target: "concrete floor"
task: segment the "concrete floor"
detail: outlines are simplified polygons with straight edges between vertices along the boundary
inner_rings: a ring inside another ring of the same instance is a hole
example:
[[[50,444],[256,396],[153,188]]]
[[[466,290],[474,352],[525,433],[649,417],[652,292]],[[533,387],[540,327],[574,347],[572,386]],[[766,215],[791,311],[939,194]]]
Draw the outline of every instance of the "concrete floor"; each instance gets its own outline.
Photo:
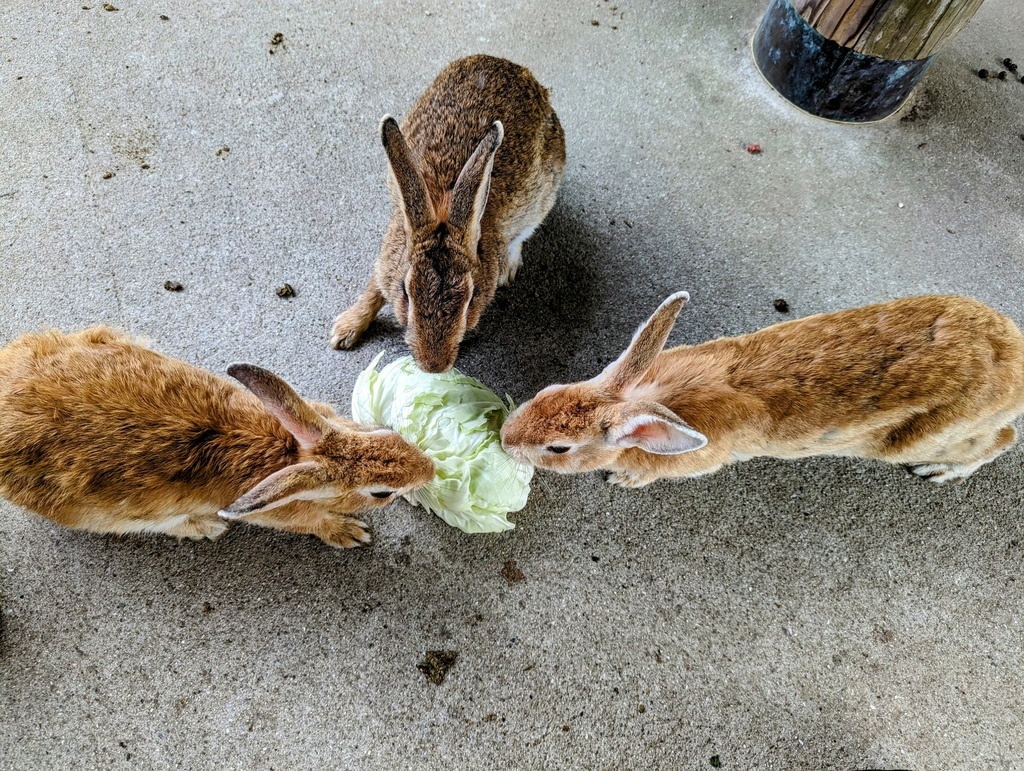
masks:
[[[1024,54],[1016,0],[990,0],[931,69],[903,116],[869,128],[829,124],[798,113],[769,89],[752,66],[747,44],[767,2],[424,1],[192,3],[186,0],[55,3],[8,0],[0,11],[0,342],[44,326],[72,329],[104,321],[152,338],[157,349],[218,372],[237,360],[274,368],[307,395],[346,407],[355,376],[381,348],[401,352],[401,334],[385,322],[353,353],[328,350],[329,322],[359,294],[390,213],[376,124],[386,111],[401,116],[448,60],[480,51],[525,63],[552,92],[570,153],[563,190],[548,222],[528,245],[517,285],[502,291],[458,366],[521,401],[548,383],[588,377],[622,349],[639,320],[675,289],[693,294],[671,341],[691,343],[780,321],[771,300],[786,297],[793,317],[928,291],[972,294],[1024,322],[1024,84],[978,80],[973,71]],[[179,543],[165,537],[112,538],[67,531],[0,501],[0,766],[7,768],[712,768],[751,769],[1024,768],[1022,450],[1018,448],[961,485],[937,489],[883,464],[835,459],[748,462],[707,478],[628,491],[607,487],[598,476],[537,475],[530,502],[509,534],[469,537],[403,502],[373,516],[374,545],[339,553],[312,539],[238,525],[220,543]],[[416,667],[432,649],[459,653],[444,683],[432,685]],[[273,290],[287,280],[299,294],[284,301]],[[513,560],[526,579],[512,582],[501,571]]]

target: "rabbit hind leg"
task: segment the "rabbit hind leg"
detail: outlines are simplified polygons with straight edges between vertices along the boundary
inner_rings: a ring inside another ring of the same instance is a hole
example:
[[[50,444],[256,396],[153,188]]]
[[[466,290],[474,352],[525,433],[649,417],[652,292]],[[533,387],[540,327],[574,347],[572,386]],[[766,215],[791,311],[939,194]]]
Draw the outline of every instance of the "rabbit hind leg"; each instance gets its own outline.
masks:
[[[912,473],[931,482],[939,484],[967,478],[982,466],[994,460],[1013,446],[1017,437],[1016,429],[1012,426],[1005,426],[993,431],[976,435],[963,440],[948,448],[941,459],[907,464],[908,470]]]

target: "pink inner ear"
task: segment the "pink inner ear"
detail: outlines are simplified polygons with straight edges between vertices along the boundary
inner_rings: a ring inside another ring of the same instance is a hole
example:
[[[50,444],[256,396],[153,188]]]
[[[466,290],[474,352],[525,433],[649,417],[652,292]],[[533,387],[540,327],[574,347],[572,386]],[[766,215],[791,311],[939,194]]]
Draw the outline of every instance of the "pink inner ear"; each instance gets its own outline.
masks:
[[[662,421],[652,421],[639,424],[628,434],[623,437],[623,443],[631,445],[641,445],[654,442],[663,442],[669,440],[669,433],[668,428]]]
[[[308,449],[314,447],[322,438],[323,434],[319,427],[305,424],[289,411],[277,403],[269,400],[264,404],[267,408],[294,437],[303,448]]]
[[[302,447],[308,449],[316,446],[318,442],[322,439],[322,432],[316,429],[312,429],[305,425],[294,421],[290,421],[284,424],[286,428],[290,431]]]

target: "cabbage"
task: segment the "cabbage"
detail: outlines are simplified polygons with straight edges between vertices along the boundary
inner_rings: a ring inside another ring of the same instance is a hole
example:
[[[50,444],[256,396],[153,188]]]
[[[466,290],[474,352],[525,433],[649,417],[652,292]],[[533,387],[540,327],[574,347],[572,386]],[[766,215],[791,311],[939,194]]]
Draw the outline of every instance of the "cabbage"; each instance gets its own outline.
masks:
[[[409,355],[398,359],[378,372],[376,368],[384,354],[380,353],[357,378],[352,397],[353,416],[356,421],[390,427],[425,452],[436,464],[435,478],[428,485],[405,496],[411,503],[420,505],[466,533],[498,532],[514,528],[505,516],[526,506],[533,466],[520,464],[505,453],[501,446],[499,433],[502,423],[514,407],[510,398],[507,405],[480,382],[454,369],[444,374],[429,374],[420,370]]]

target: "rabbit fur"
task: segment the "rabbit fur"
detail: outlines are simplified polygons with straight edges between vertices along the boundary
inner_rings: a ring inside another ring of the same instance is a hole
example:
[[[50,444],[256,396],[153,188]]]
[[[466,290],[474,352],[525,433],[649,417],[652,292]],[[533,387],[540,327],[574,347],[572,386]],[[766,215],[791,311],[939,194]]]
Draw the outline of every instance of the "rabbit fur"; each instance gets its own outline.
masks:
[[[564,134],[545,90],[527,69],[501,58],[479,55],[460,59],[447,66],[414,105],[401,127],[388,115],[381,122],[381,138],[389,163],[388,184],[395,209],[368,284],[355,304],[336,318],[330,340],[334,348],[352,348],[384,305],[390,301],[418,366],[429,373],[446,372],[454,366],[465,333],[475,328],[498,287],[512,281],[520,265],[522,243],[533,233],[553,206],[565,164]]]
[[[332,546],[347,547],[369,542],[365,524],[346,515],[384,505],[396,495],[420,487],[433,477],[433,461],[392,431],[359,425],[336,415],[329,405],[304,402],[283,380],[253,365],[233,365],[228,372],[247,386],[251,393],[193,366],[155,352],[103,326],[71,334],[52,331],[24,335],[0,351],[0,495],[67,527],[103,533],[156,532],[197,539],[219,537],[232,519],[292,532],[313,534]]]
[[[746,335],[662,350],[676,318],[689,296],[684,291],[670,296],[637,332],[626,352],[590,381],[547,387],[511,415],[501,430],[504,448],[518,460],[565,473],[607,468],[611,482],[626,487],[642,486],[663,477],[689,477],[712,473],[728,463],[761,456],[792,459],[816,455],[853,456],[906,465],[914,474],[937,483],[963,478],[1006,451],[1017,439],[1012,421],[1024,411],[1024,339],[1013,321],[978,301],[958,296],[920,296],[780,323]]]

